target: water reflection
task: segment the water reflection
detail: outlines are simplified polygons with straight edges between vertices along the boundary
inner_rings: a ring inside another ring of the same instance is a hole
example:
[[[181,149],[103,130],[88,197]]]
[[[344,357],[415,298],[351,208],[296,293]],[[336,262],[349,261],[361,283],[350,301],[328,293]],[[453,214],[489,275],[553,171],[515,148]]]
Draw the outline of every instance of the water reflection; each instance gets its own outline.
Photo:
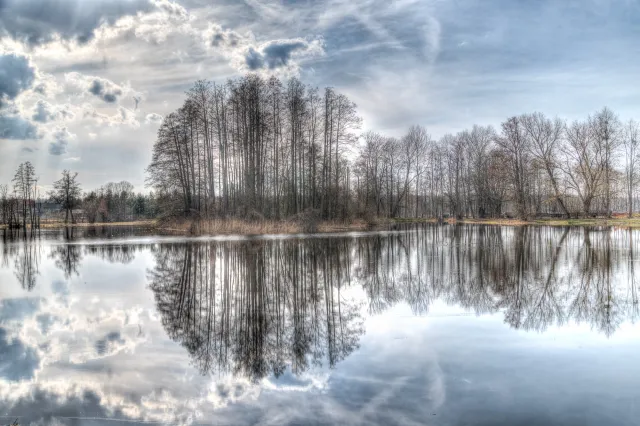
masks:
[[[190,351],[204,372],[219,367],[258,378],[282,370],[283,360],[288,359],[300,370],[325,358],[331,366],[355,349],[361,332],[358,303],[366,303],[369,314],[376,314],[400,302],[408,303],[416,315],[426,315],[433,300],[443,300],[452,305],[459,305],[477,314],[503,311],[505,322],[517,329],[543,331],[553,325],[562,325],[568,321],[585,322],[610,337],[623,321],[635,321],[639,316],[636,244],[640,233],[629,230],[574,228],[463,226],[436,226],[424,225],[401,232],[382,233],[353,237],[266,239],[155,244],[54,244],[48,255],[67,278],[77,274],[84,255],[96,256],[111,263],[129,264],[139,250],[154,252],[156,263],[147,276],[168,333]],[[35,287],[43,248],[36,237],[2,245],[2,266],[7,268],[12,258],[16,278],[26,290]],[[353,286],[363,289],[367,296],[364,302],[349,301],[342,293]],[[66,233],[64,241],[74,241],[73,233]]]
[[[203,373],[217,368],[254,378],[281,373],[288,363],[296,373],[303,371],[311,364],[318,365],[324,358],[330,367],[354,350],[363,331],[357,303],[340,294],[355,284],[366,291],[369,314],[376,314],[399,302],[409,303],[415,314],[427,314],[432,301],[439,299],[468,309],[477,314],[503,312],[505,322],[515,329],[543,331],[554,324],[560,326],[570,321],[585,322],[610,337],[623,321],[636,321],[639,312],[634,246],[636,233],[628,231],[518,227],[506,230],[498,227],[438,227],[426,226],[405,233],[354,238],[182,244],[161,246],[156,255],[157,267],[148,274],[163,323],[171,337],[185,346]]]
[[[387,424],[380,411],[406,414],[410,405],[416,420],[445,404],[444,394],[450,392],[453,401],[467,401],[455,397],[471,387],[470,378],[479,394],[486,395],[498,378],[516,373],[503,365],[514,357],[497,358],[495,345],[481,355],[484,347],[450,321],[438,338],[420,342],[401,319],[386,314],[403,305],[417,316],[440,315],[442,303],[476,315],[493,314],[509,326],[498,328],[542,332],[576,323],[589,325],[598,335],[610,337],[623,335],[622,326],[638,319],[637,247],[640,231],[606,229],[424,225],[397,231],[357,235],[195,241],[155,239],[140,241],[87,239],[85,232],[4,241],[0,248],[0,279],[4,288],[23,288],[0,300],[0,371],[0,383],[12,392],[0,395],[0,411],[46,419],[68,411],[51,408],[44,418],[34,406],[41,393],[79,395],[70,382],[84,383],[86,390],[78,412],[97,417],[144,418],[143,411],[163,404],[174,409],[167,424],[186,424],[196,408],[205,406],[222,407],[230,401],[251,397],[256,387],[285,385],[302,388],[330,369],[339,370],[356,358],[364,365],[361,379],[332,378],[333,398],[359,409],[362,401],[384,400],[390,391],[394,396],[394,412],[382,406],[373,410],[380,424]],[[379,355],[365,345],[370,335],[384,335],[384,342],[375,349],[398,348],[392,359],[381,355],[375,371],[367,371],[367,361]],[[537,397],[534,378],[536,365],[522,361],[522,375],[530,381],[523,389]],[[391,321],[385,333],[370,324],[381,317]],[[439,344],[448,348],[442,361],[429,348]],[[206,380],[211,377],[226,378],[211,387]],[[338,406],[332,401],[324,408],[333,414]],[[474,353],[473,361],[463,356],[467,351]],[[71,402],[70,396],[49,397]],[[85,410],[95,400],[95,411]],[[613,351],[606,362],[617,359]],[[119,409],[101,407],[114,403]],[[530,356],[528,349],[516,355]],[[412,338],[395,340],[405,334]],[[452,406],[450,413],[461,411]]]
[[[229,371],[256,380],[272,374],[279,377],[288,365],[296,375],[314,365],[320,365],[325,359],[330,367],[347,356],[357,347],[359,338],[363,331],[361,314],[357,302],[341,294],[349,276],[349,240],[339,239],[336,244],[327,244],[327,240],[289,240],[273,242],[241,242],[162,246],[157,255],[156,268],[148,274],[162,320],[170,337],[185,346],[203,374],[212,370]]]

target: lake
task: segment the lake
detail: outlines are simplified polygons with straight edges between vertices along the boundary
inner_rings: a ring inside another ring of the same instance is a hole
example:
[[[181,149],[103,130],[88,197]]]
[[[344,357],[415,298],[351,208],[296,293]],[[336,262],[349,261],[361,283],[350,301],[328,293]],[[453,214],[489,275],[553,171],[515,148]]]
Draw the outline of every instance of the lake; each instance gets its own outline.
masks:
[[[157,424],[180,425],[333,425],[637,425],[640,421],[640,331],[639,320],[640,231],[607,228],[515,227],[429,224],[399,227],[383,232],[299,236],[192,238],[157,236],[133,227],[47,231],[33,238],[12,237],[5,230],[0,243],[0,425],[19,420],[21,425],[106,425]]]

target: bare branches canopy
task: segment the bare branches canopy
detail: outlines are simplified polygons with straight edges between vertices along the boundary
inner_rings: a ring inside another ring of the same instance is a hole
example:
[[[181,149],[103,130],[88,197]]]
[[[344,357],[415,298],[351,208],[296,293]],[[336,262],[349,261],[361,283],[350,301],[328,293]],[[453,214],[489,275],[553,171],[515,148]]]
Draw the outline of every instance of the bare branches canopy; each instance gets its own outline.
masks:
[[[494,217],[508,215],[524,219],[538,215],[555,214],[564,216],[601,214],[609,216],[615,210],[633,210],[638,152],[637,124],[621,125],[616,115],[606,107],[585,120],[571,123],[536,112],[507,118],[497,132],[493,127],[474,126],[470,129],[434,140],[423,127],[414,126],[401,138],[388,137],[369,131],[359,134],[361,122],[354,103],[331,88],[321,91],[304,85],[296,78],[286,82],[249,75],[222,85],[200,80],[188,93],[184,105],[165,119],[159,131],[147,179],[157,192],[165,213],[197,217],[286,218],[312,210],[325,219],[344,219],[356,217]],[[621,147],[626,151],[625,173],[617,171],[623,153]]]

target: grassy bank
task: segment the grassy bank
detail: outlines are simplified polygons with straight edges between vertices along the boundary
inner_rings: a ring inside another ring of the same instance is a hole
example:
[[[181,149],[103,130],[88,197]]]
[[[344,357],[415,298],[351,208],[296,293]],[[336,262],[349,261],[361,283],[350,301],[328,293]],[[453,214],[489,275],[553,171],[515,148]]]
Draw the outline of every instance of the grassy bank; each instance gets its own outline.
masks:
[[[145,221],[115,222],[99,223],[85,223],[87,222],[71,224],[73,223],[66,224],[61,221],[52,221],[42,222],[39,229],[59,229],[67,227],[77,228],[100,227],[110,227],[129,226],[152,227],[156,227],[158,221],[152,220],[147,220]],[[9,226],[0,224],[0,229],[7,229]],[[26,229],[30,229],[29,225]]]
[[[217,219],[203,220],[178,219],[158,221],[154,220],[144,221],[97,223],[86,223],[66,224],[62,222],[42,222],[40,229],[44,230],[62,229],[66,227],[80,228],[99,227],[120,227],[129,226],[150,228],[158,231],[189,235],[247,235],[270,234],[289,234],[318,232],[322,233],[348,231],[362,231],[376,228],[378,223],[382,225],[390,222],[368,223],[362,220],[348,222],[334,221],[327,221],[265,220],[252,221],[237,219]],[[7,229],[7,225],[0,225],[0,229]]]
[[[227,219],[193,220],[185,219],[166,221],[135,221],[129,222],[64,224],[63,222],[52,222],[42,223],[41,229],[60,229],[66,227],[84,228],[91,227],[109,227],[136,226],[154,229],[160,232],[167,232],[188,235],[249,235],[272,234],[323,233],[378,230],[394,224],[427,223],[437,223],[437,219],[429,218],[396,218],[392,219],[380,219],[367,221],[360,219],[346,222],[338,221],[319,221],[291,220],[264,220],[250,221],[239,219]],[[518,226],[529,225],[552,226],[614,226],[624,228],[640,228],[640,215],[630,219],[625,217],[615,217],[611,219],[601,218],[567,219],[535,219],[526,221],[514,219],[465,219],[461,220],[447,219],[446,224],[478,224],[502,226]],[[0,229],[6,229],[6,225],[0,225]]]
[[[164,231],[192,235],[245,235],[278,234],[321,233],[374,230],[378,225],[359,220],[349,222],[329,221],[321,221],[314,223],[291,220],[267,220],[251,221],[236,219],[213,219],[209,220],[176,220],[168,222],[159,223],[156,229]]]
[[[640,228],[640,217],[635,217],[631,218],[614,217],[610,219],[604,218],[559,219],[554,218],[544,219],[521,220],[515,219],[464,219],[460,221],[453,219],[446,222],[451,223],[481,224],[507,226],[537,225],[546,226],[613,226],[625,228]]]
[[[425,223],[437,223],[437,219],[429,218],[396,218],[392,219],[381,219],[373,221],[367,221],[360,219],[348,222],[330,221],[322,221],[310,227],[308,223],[293,221],[274,221],[270,220],[256,221],[250,221],[235,219],[228,219],[197,221],[184,220],[158,224],[157,229],[165,231],[189,235],[249,235],[274,234],[322,233],[377,230],[386,229],[391,225],[398,224]],[[465,219],[458,221],[451,219],[444,221],[449,224],[461,223],[466,224],[505,226],[522,226],[526,225],[551,226],[614,226],[624,228],[640,228],[640,217],[635,217],[631,219],[625,218],[561,219],[538,219],[525,221],[514,219]]]
[[[144,221],[116,222],[96,223],[84,223],[68,224],[64,224],[64,222],[52,222],[42,223],[41,226],[42,229],[57,229],[67,227],[75,227],[79,228],[86,227],[100,227],[104,226],[107,227],[130,226],[155,227],[157,223],[155,220],[146,220]]]

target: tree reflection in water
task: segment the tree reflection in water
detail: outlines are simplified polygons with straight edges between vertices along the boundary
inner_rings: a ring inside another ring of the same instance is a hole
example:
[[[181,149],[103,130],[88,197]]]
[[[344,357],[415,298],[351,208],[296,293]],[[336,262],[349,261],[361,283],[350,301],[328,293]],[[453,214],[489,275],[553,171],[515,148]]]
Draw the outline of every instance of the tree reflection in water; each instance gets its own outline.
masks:
[[[376,314],[400,302],[407,303],[416,314],[427,314],[432,301],[439,300],[471,310],[477,314],[503,312],[506,324],[519,329],[543,331],[552,325],[562,325],[569,321],[589,323],[596,329],[610,337],[625,319],[633,321],[638,317],[638,299],[633,248],[639,234],[635,232],[574,228],[462,226],[418,226],[405,232],[352,237],[241,241],[162,245],[156,252],[156,266],[148,275],[164,325],[171,337],[185,346],[202,372],[228,371],[257,380],[270,374],[280,375],[289,364],[295,374],[326,361],[332,367],[356,348],[363,329],[363,316]],[[365,297],[345,297],[351,290],[364,290]]]
[[[478,314],[500,313],[512,328],[541,331],[570,322],[585,323],[609,337],[625,322],[634,322],[639,314],[636,253],[640,232],[605,228],[518,227],[414,225],[398,232],[354,236],[167,243],[145,245],[124,243],[53,244],[50,256],[68,279],[77,275],[84,256],[97,256],[108,262],[130,263],[138,251],[151,251],[155,257],[155,266],[147,274],[164,326],[170,337],[184,346],[201,372],[230,372],[256,380],[272,374],[279,376],[289,367],[295,375],[317,365],[334,366],[358,347],[365,315],[375,315],[399,303],[407,303],[416,315],[426,315],[434,301],[440,300]],[[17,280],[25,289],[32,289],[39,273],[41,246],[36,238],[3,243],[0,250],[2,268],[10,268],[12,262]]]
[[[300,240],[292,240],[165,245],[157,253],[157,266],[149,275],[163,323],[169,335],[185,346],[202,372],[215,370],[232,372],[256,380],[271,374],[278,376],[289,366],[295,375],[325,361],[332,367],[357,347],[360,335],[364,332],[360,310],[356,301],[342,294],[343,285],[349,281],[349,241],[341,239],[329,244],[324,239]]]

